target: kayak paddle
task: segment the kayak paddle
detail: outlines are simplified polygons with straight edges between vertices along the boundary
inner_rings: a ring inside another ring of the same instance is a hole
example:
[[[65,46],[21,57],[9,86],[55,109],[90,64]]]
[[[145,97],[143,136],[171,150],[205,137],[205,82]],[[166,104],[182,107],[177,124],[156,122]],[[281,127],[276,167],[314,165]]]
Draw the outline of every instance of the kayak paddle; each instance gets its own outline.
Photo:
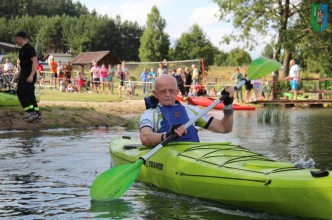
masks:
[[[90,195],[92,200],[102,201],[106,201],[120,198],[131,186],[134,183],[140,172],[141,167],[145,162],[149,158],[167,144],[175,139],[177,137],[173,134],[159,144],[155,147],[148,153],[142,157],[138,159],[135,163],[129,164],[125,164],[121,165],[111,168],[106,171],[102,173],[96,178],[92,184],[90,191]],[[265,58],[258,58],[249,65],[247,78],[252,79],[257,79],[280,68],[281,64],[277,61]],[[207,113],[218,104],[227,98],[229,94],[225,94],[207,107],[198,114],[184,125],[186,129],[187,128],[196,122],[200,118]],[[244,78],[243,80],[236,85],[235,89],[240,88],[245,82]]]

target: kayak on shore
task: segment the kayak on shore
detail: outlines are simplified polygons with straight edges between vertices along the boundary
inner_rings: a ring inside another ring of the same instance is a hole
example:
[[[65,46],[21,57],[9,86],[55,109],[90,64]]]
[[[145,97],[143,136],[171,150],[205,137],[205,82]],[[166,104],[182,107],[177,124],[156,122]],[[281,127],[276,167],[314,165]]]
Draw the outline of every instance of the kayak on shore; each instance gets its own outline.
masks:
[[[214,98],[206,97],[188,97],[188,104],[202,106],[202,107],[206,107],[208,106],[216,100]],[[242,105],[234,103],[233,102],[233,106],[234,110],[254,110],[256,109],[255,106],[249,105]],[[213,108],[217,109],[223,109],[224,107],[223,103],[222,102],[220,103]]]
[[[141,167],[138,181],[152,184],[163,189],[184,195],[196,197],[234,206],[278,214],[310,218],[332,219],[332,178],[328,170],[308,169],[297,168],[291,163],[274,161],[262,155],[253,152],[245,148],[228,143],[178,143],[173,142],[162,148],[146,161],[145,165]],[[132,140],[125,137],[113,139],[110,144],[110,150],[112,166],[133,163],[152,149],[140,145],[138,141]]]
[[[281,96],[286,98],[289,99],[293,100],[294,98],[294,94],[291,92],[283,92],[282,91]],[[298,94],[298,100],[308,100],[308,97],[304,96],[300,94]]]

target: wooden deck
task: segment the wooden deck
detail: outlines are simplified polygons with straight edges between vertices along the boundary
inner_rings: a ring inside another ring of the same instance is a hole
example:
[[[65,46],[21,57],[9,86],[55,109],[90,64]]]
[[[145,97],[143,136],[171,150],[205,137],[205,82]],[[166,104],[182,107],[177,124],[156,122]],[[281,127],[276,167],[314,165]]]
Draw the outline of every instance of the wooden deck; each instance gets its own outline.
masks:
[[[262,100],[251,102],[249,103],[256,104],[260,104],[264,106],[270,105],[274,105],[284,107],[307,107],[311,108],[324,107],[328,107],[332,108],[332,100],[322,100],[324,99],[318,100],[293,100],[280,99],[276,100]]]

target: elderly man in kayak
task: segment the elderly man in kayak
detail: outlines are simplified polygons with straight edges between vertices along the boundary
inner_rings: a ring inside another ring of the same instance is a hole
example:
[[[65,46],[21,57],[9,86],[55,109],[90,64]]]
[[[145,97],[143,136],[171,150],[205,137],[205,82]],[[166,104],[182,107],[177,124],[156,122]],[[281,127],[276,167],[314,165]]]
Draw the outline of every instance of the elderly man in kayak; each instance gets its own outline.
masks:
[[[173,134],[175,134],[179,137],[175,141],[190,142],[199,142],[198,132],[194,125],[190,126],[187,130],[183,125],[200,112],[200,109],[194,106],[182,104],[176,101],[178,90],[176,79],[169,75],[162,75],[155,79],[153,94],[156,99],[155,102],[151,102],[151,98],[145,100],[153,104],[147,104],[147,109],[140,118],[140,138],[143,145],[149,147],[154,147]],[[224,117],[221,119],[217,119],[206,114],[196,121],[195,125],[209,130],[213,132],[224,133],[228,133],[232,131],[233,123],[233,100],[234,88],[229,87],[224,90],[230,95],[224,100]]]

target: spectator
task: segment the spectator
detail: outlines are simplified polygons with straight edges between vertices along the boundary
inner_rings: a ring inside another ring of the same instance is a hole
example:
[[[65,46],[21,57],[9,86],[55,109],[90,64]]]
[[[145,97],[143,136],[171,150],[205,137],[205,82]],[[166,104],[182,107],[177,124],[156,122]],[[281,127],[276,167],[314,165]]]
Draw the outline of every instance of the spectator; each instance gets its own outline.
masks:
[[[120,82],[118,88],[119,95],[120,99],[122,97],[122,93],[124,90],[124,81],[125,77],[124,72],[123,72],[120,64],[118,64],[117,67],[117,77],[118,77]]]
[[[28,41],[28,36],[26,32],[21,31],[16,34],[16,44],[22,47],[19,51],[19,55],[21,70],[19,74],[14,77],[14,82],[17,82],[17,95],[21,105],[27,115],[22,118],[28,122],[39,121],[41,120],[41,116],[40,111],[35,95],[35,88],[34,83],[35,85],[37,79],[36,72],[37,66],[38,64],[36,51],[32,45]]]
[[[104,62],[101,67],[102,68],[99,68],[100,84],[102,88],[103,92],[104,95],[105,93],[105,88],[107,83],[108,85],[107,81],[108,75],[108,70],[105,65]],[[109,92],[110,94],[110,91]]]
[[[187,66],[186,68],[185,66],[184,77],[184,81],[186,92],[187,96],[188,95],[192,82],[192,74]]]
[[[294,100],[297,100],[298,94],[297,90],[298,90],[300,78],[300,69],[299,65],[296,64],[294,59],[293,58],[290,62],[290,68],[289,75],[285,78],[289,80],[290,80],[290,85],[294,95]]]
[[[68,83],[66,80],[62,79],[61,79],[59,83],[60,84],[59,89],[60,92],[66,92],[67,91],[67,87]]]
[[[38,61],[37,70],[37,80],[40,88],[43,88],[44,70],[43,65],[39,62]]]
[[[230,79],[233,80],[235,85],[242,80],[243,76],[238,67],[237,69],[236,67],[235,72]],[[241,98],[241,102],[243,102],[242,89],[242,87],[238,87],[240,88],[237,88],[236,92],[236,96],[237,102],[239,102]]]
[[[159,63],[159,66],[157,70],[157,76],[163,75],[164,74],[168,74],[168,70],[166,65],[166,69],[163,62]]]
[[[59,82],[61,82],[59,81],[64,79],[64,77],[63,66],[61,61],[58,61],[57,66],[57,73],[58,79],[57,77],[58,81]]]
[[[54,87],[54,90],[56,88],[57,84],[57,76],[58,78],[57,70],[57,66],[58,66],[53,57],[51,57],[49,65],[51,74],[51,85],[52,87],[50,88]]]
[[[110,64],[108,65],[107,76],[107,83],[106,81],[109,90],[109,94],[113,94],[114,90],[114,79],[115,71],[112,65]]]
[[[77,86],[79,94],[80,93],[82,89],[85,85],[84,78],[82,72],[79,72],[78,77]]]
[[[121,68],[124,74],[124,81],[128,81],[130,77],[129,76],[129,70],[127,66],[126,65],[125,61],[123,61],[122,64]]]
[[[20,73],[21,69],[20,65],[20,61],[21,60],[17,59],[16,65],[14,69],[15,76],[16,75],[18,75]],[[1,74],[1,70],[0,72]]]
[[[127,98],[128,96],[130,100],[133,94],[134,88],[132,81],[129,79],[126,86],[127,88],[126,87],[127,94]]]
[[[193,71],[192,76],[193,84],[196,86],[198,84],[199,76],[199,72],[195,64],[192,64]]]
[[[184,84],[183,77],[182,68],[178,68],[175,72],[175,69],[174,72],[173,76],[176,78],[177,84],[182,96],[186,96],[186,94]]]
[[[72,72],[73,70],[73,66],[72,66],[70,61],[68,61],[63,68],[65,76],[65,80],[69,81],[67,82],[70,83],[71,83]]]
[[[255,98],[254,102],[255,100],[256,102],[259,98],[258,94],[258,90],[260,90],[262,96],[265,98],[265,96],[263,88],[261,79],[254,79],[256,80],[251,80],[251,82],[253,85],[254,92]]]
[[[94,63],[91,69],[90,68],[90,72],[92,79],[92,92],[94,92],[99,93],[100,91],[100,80],[99,67],[98,67],[96,62],[94,62]]]
[[[149,89],[150,92],[152,89],[153,83],[154,83],[157,76],[157,73],[155,72],[153,67],[152,67],[148,75]]]
[[[148,92],[148,74],[149,74],[147,70],[147,68],[144,68],[140,76],[141,80],[141,81],[143,84],[143,94],[145,94],[145,96]]]
[[[9,73],[13,73],[14,71],[14,67],[11,61],[9,61],[11,60],[7,58],[3,67],[4,68],[4,72]]]

